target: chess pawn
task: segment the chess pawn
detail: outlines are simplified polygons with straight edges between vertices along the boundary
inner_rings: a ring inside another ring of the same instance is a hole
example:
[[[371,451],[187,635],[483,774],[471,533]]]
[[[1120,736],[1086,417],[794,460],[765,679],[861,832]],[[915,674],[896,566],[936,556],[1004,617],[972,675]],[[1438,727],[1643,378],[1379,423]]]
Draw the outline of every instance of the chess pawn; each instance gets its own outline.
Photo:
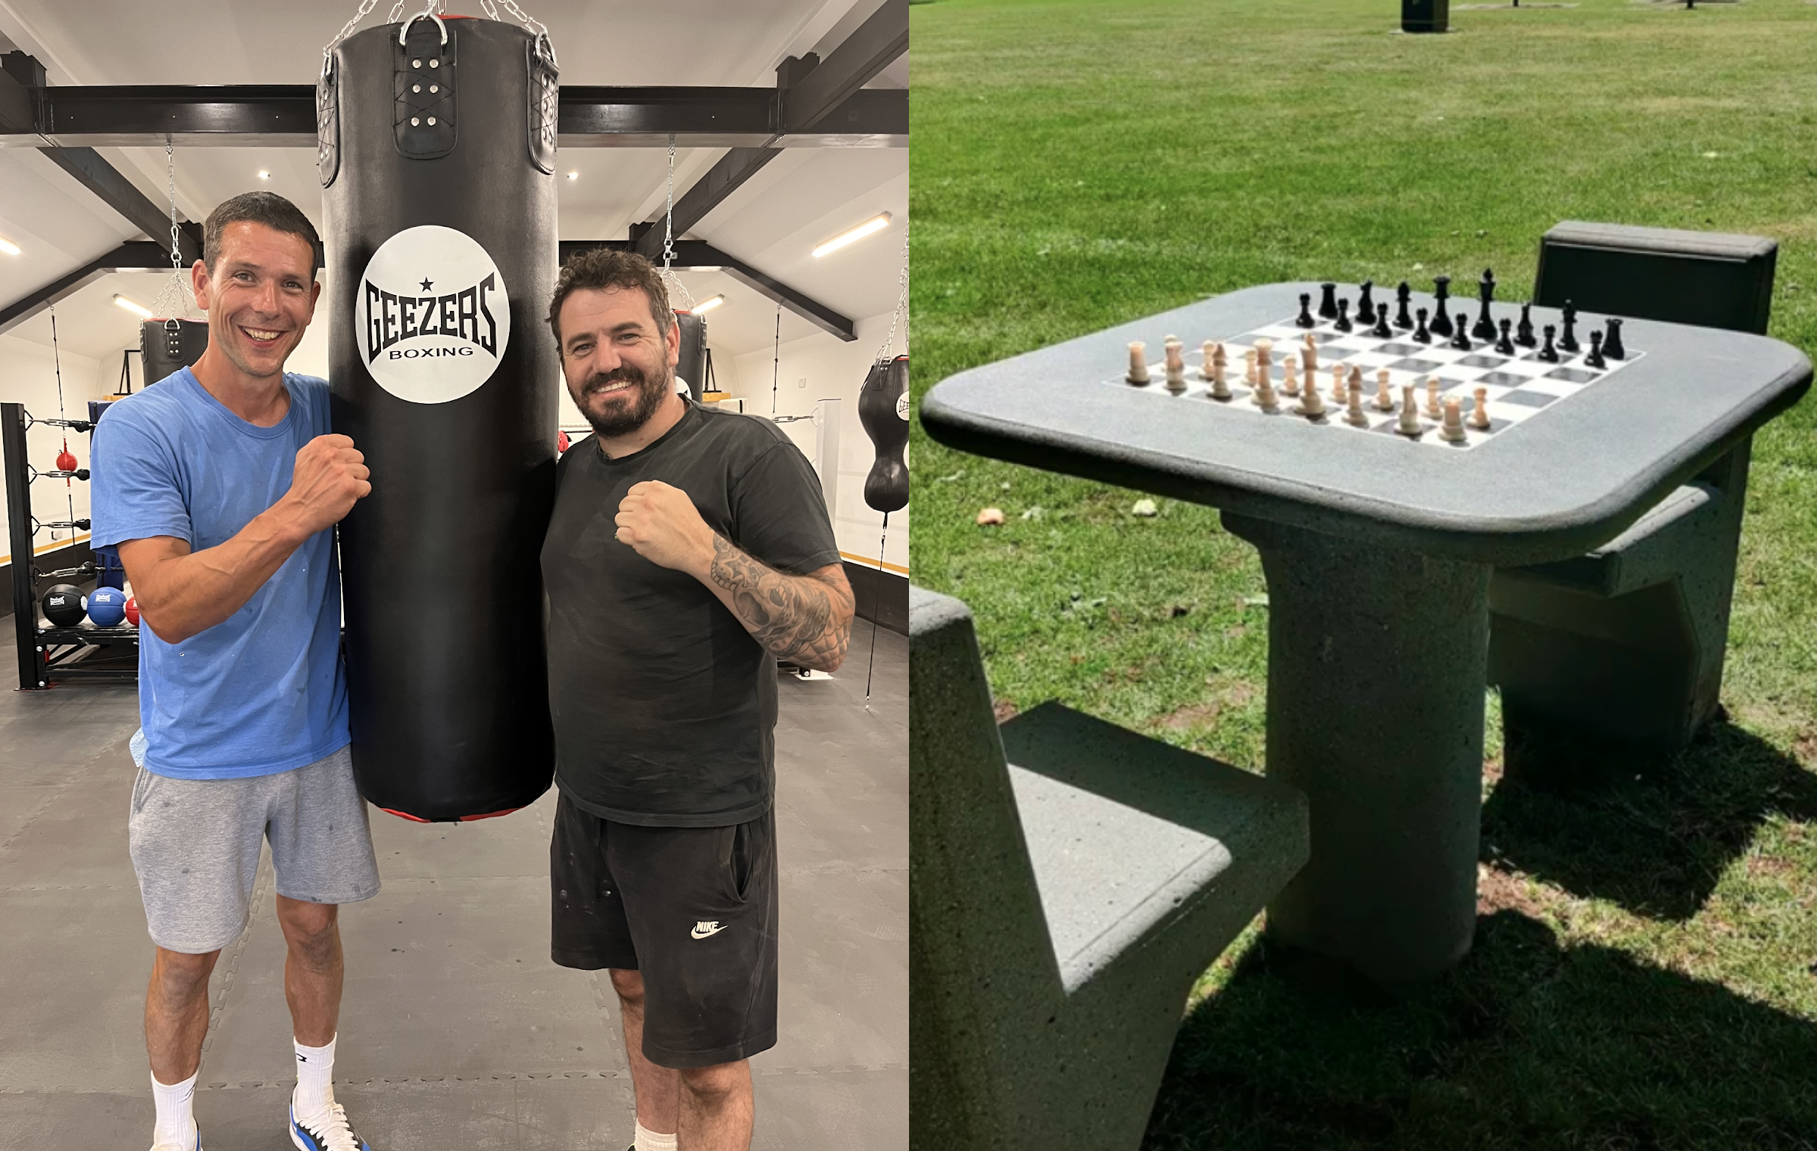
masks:
[[[1584,360],[1585,366],[1596,369],[1606,368],[1606,360],[1602,351],[1603,335],[1601,331],[1591,330],[1590,335],[1591,347]]]
[[[1470,419],[1470,424],[1473,428],[1486,431],[1491,428],[1491,420],[1487,410],[1487,387],[1479,386],[1473,390],[1473,406]]]
[[[1346,398],[1363,394],[1364,384],[1362,370],[1359,366],[1352,366],[1347,377]]]
[[[1389,384],[1390,374],[1388,369],[1384,368],[1377,371],[1377,393],[1375,399],[1375,405],[1378,410],[1385,412],[1392,411],[1394,406]]]
[[[1345,366],[1341,363],[1333,363],[1331,370],[1331,394],[1334,401],[1342,404],[1345,399]]]
[[[1252,389],[1257,383],[1257,350],[1252,347],[1246,349],[1244,354],[1245,364],[1245,381]]]
[[[1208,360],[1211,366],[1211,394],[1215,399],[1226,400],[1232,397],[1226,378],[1227,364],[1227,354],[1224,345],[1220,342],[1211,344]]]
[[[1444,399],[1443,410],[1443,420],[1440,431],[1440,437],[1449,443],[1464,443],[1467,437],[1464,428],[1461,413],[1461,401],[1459,397],[1449,396]]]
[[[1283,358],[1284,379],[1281,389],[1282,393],[1290,397],[1297,396],[1299,392],[1298,367],[1296,357],[1290,354]]]
[[[1416,310],[1417,323],[1412,337],[1416,342],[1429,345],[1432,341],[1432,335],[1427,326],[1428,309],[1420,308]]]
[[[1185,370],[1183,359],[1183,343],[1176,338],[1168,338],[1164,344],[1165,354],[1165,384],[1168,391],[1176,395],[1183,393],[1186,389]]]
[[[1442,414],[1440,406],[1440,382],[1435,379],[1427,378],[1426,385],[1425,416],[1432,419],[1439,419]]]
[[[1212,379],[1212,371],[1214,355],[1214,350],[1218,345],[1213,341],[1207,340],[1202,342],[1201,353],[1201,366],[1199,372],[1199,378],[1206,380]]]
[[[1416,438],[1422,434],[1423,427],[1420,421],[1416,405],[1414,385],[1410,384],[1402,386],[1402,400],[1396,429],[1399,433]]]
[[[1353,378],[1351,387],[1348,394],[1346,421],[1354,427],[1368,427],[1369,419],[1363,409],[1363,389],[1361,384],[1360,375]],[[1386,314],[1386,304],[1383,303],[1383,314]]]
[[[1302,347],[1301,358],[1308,380],[1315,377],[1319,366],[1318,361],[1317,343],[1311,333],[1307,333],[1304,338]]]
[[[1128,344],[1129,362],[1127,382],[1134,385],[1145,385],[1150,382],[1145,355],[1145,344],[1141,341],[1133,341]]]

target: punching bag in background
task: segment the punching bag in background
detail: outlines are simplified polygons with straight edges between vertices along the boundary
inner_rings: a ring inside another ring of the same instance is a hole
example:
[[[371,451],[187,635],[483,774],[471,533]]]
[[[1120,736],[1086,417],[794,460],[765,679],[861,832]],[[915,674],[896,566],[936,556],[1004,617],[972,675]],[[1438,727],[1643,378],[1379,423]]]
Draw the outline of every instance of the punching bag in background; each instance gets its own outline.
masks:
[[[140,324],[140,340],[144,383],[148,385],[158,382],[184,367],[194,365],[206,351],[209,331],[207,322],[178,319],[147,319]]]
[[[904,454],[909,434],[908,413],[908,380],[909,356],[874,362],[859,394],[858,407],[860,421],[876,449],[876,458],[866,478],[864,489],[865,502],[873,509],[887,514],[908,505],[910,493],[909,476]]]
[[[554,179],[556,71],[546,38],[487,19],[422,17],[353,34],[334,49],[318,86],[319,162],[324,191],[333,430],[350,436],[370,467],[372,490],[340,525],[353,760],[360,791],[376,806],[418,820],[463,820],[505,813],[533,802],[552,782],[553,750],[547,695],[539,554],[553,499],[560,360],[544,321],[556,273],[557,209]]]
[[[676,376],[686,382],[691,398],[698,401],[703,391],[706,341],[706,322],[704,317],[691,312],[677,311],[676,318],[679,328],[680,345],[678,362],[675,372]]]

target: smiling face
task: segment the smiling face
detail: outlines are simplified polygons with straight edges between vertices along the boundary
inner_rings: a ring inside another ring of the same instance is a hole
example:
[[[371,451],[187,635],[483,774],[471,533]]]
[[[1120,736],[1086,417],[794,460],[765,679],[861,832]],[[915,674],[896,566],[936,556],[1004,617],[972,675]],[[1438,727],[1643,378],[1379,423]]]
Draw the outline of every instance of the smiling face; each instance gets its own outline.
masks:
[[[609,439],[630,435],[646,425],[667,399],[675,396],[673,374],[679,353],[679,329],[672,321],[665,330],[659,329],[646,293],[638,288],[613,287],[604,289],[577,289],[564,298],[559,314],[563,371],[570,394],[578,408],[601,436]]]
[[[301,340],[313,314],[320,287],[313,276],[313,249],[304,237],[252,221],[237,221],[223,228],[212,271],[198,260],[191,272],[197,305],[209,314],[211,350],[217,350],[242,375],[262,380],[281,376],[284,363]]]

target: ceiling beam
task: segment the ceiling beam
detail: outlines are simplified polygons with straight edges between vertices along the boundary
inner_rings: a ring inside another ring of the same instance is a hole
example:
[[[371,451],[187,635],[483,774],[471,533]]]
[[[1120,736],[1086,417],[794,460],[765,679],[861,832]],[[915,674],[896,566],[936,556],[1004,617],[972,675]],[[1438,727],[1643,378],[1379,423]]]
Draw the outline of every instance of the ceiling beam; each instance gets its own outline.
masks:
[[[853,321],[810,297],[718,249],[704,240],[679,240],[674,242],[675,258],[672,266],[681,269],[712,269],[721,271],[845,342],[856,341],[855,326]],[[633,239],[605,241],[562,241],[559,245],[559,260],[564,263],[577,252],[602,247],[618,250],[636,250],[638,230],[649,225],[633,225]],[[662,251],[659,238],[658,255]]]
[[[0,75],[0,146],[159,147],[169,138],[181,146],[316,147],[315,89],[312,85],[134,86],[26,86]],[[665,147],[671,132],[682,147],[740,147],[774,143],[784,122],[775,88],[565,86],[559,91],[558,144],[565,147]],[[910,127],[906,89],[856,91],[810,129],[789,132],[782,146],[827,147],[907,147]]]
[[[885,0],[881,6],[821,61],[812,54],[802,59],[790,57],[778,68],[777,102],[782,112],[775,136],[756,147],[734,147],[673,202],[665,214],[672,217],[671,231],[678,236],[694,227],[779,154],[776,145],[784,138],[838,124],[841,105],[859,95],[861,88],[909,48],[908,0]],[[653,228],[638,241],[637,251],[654,260],[660,254],[664,233]]]
[[[0,333],[4,333],[108,274],[120,271],[169,269],[169,249],[153,241],[130,241],[0,310]]]

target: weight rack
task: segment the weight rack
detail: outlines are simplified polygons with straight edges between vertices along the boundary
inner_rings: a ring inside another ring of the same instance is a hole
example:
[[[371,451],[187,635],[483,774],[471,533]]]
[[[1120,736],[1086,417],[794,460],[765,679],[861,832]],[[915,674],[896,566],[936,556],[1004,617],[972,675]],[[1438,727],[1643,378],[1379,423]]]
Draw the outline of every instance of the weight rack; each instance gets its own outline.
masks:
[[[31,513],[30,484],[39,478],[89,479],[89,471],[38,471],[28,463],[26,431],[35,423],[66,427],[81,432],[92,431],[92,420],[34,420],[19,402],[0,404],[0,425],[12,561],[12,592],[20,690],[43,690],[60,681],[91,680],[138,682],[139,628],[126,624],[114,627],[38,627],[37,581],[41,580],[91,576],[98,571],[93,560],[74,568],[49,571],[37,570],[33,540],[40,526]],[[68,525],[73,532],[79,521],[73,521]]]

